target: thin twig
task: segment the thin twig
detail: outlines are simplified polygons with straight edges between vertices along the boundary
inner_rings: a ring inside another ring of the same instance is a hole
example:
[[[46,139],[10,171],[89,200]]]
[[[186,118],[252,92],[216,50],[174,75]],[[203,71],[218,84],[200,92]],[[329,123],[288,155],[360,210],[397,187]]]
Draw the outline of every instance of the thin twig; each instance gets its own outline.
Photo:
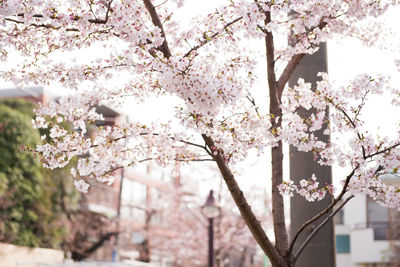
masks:
[[[356,129],[356,127],[355,123],[350,117],[344,109],[340,107],[338,107],[339,109],[345,116],[349,121],[353,128],[354,129]],[[365,147],[360,143],[361,145],[363,157],[364,161],[366,158],[366,156]],[[361,141],[362,141],[363,138],[360,133],[356,132],[358,133],[356,134],[360,142]]]
[[[174,137],[168,137],[172,140],[184,143],[188,145],[189,145],[201,148],[206,150],[207,151],[206,147],[205,145],[201,145],[188,141],[181,139],[177,139]],[[160,136],[160,134],[156,133],[141,133],[138,135],[144,136],[142,135],[147,135]]]
[[[330,103],[343,114],[353,128],[354,129],[358,128],[357,127],[355,123],[343,108],[338,105],[340,104],[335,104],[332,99],[326,98],[328,101]],[[365,148],[361,143],[361,147],[364,161],[366,158],[366,152]],[[361,134],[357,132],[356,134],[359,141],[362,141],[363,138]]]
[[[390,151],[390,150],[395,148],[399,146],[400,144],[400,143],[398,143],[396,144],[391,146],[387,148],[376,152],[372,154],[367,155],[365,159],[367,159],[380,154]]]
[[[197,50],[203,46],[210,42],[219,35],[223,32],[227,30],[230,26],[241,20],[244,17],[240,17],[228,23],[222,28],[221,32],[217,32],[207,38],[206,38],[199,42],[201,43],[192,48],[186,53],[184,54],[183,58],[187,57],[188,56],[193,52]]]
[[[169,1],[167,0],[165,0],[165,1],[155,6],[155,8],[157,8],[163,5]]]

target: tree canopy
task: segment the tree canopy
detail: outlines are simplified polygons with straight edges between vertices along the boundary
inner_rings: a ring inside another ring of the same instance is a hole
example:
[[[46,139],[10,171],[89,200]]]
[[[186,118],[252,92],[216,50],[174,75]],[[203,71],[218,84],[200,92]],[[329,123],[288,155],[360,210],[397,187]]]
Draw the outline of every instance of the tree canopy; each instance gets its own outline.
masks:
[[[385,47],[391,39],[386,40],[380,19],[390,7],[398,5],[398,1],[382,0],[287,1],[233,0],[223,1],[220,6],[203,15],[195,17],[190,24],[182,23],[175,14],[179,8],[185,8],[184,1],[87,1],[81,0],[55,1],[16,0],[0,2],[2,58],[6,62],[14,51],[24,58],[14,67],[0,72],[0,76],[22,87],[30,83],[50,84],[54,82],[73,90],[72,94],[39,109],[35,121],[36,128],[50,128],[46,143],[38,146],[35,151],[41,155],[44,166],[54,168],[65,167],[72,158],[79,157],[77,167],[73,172],[78,190],[87,191],[91,182],[111,182],[114,170],[152,159],[162,166],[173,161],[211,161],[215,162],[242,216],[257,242],[275,266],[293,266],[302,250],[294,251],[287,234],[282,194],[298,193],[311,202],[329,196],[333,201],[319,215],[309,220],[299,231],[324,216],[330,219],[330,212],[340,200],[345,204],[354,194],[363,193],[369,195],[381,203],[393,207],[400,207],[400,190],[393,186],[387,186],[380,177],[383,173],[397,172],[400,162],[400,146],[398,132],[395,138],[372,134],[364,126],[366,121],[362,115],[368,99],[385,92],[391,95],[392,103],[398,107],[400,91],[391,87],[385,75],[360,74],[347,85],[337,85],[325,72],[318,75],[320,81],[314,86],[300,79],[295,86],[287,86],[288,81],[301,60],[308,54],[315,53],[321,43],[333,38],[356,37],[369,46]],[[244,160],[252,150],[260,154],[271,151],[272,162],[270,178],[273,186],[271,194],[275,245],[257,219],[236,180],[235,164]],[[95,120],[104,119],[94,110],[98,104],[118,104],[129,96],[131,105],[166,96],[176,99],[171,120],[159,121],[143,121],[139,112],[131,122],[101,128],[92,139],[85,135],[88,126]],[[317,176],[306,177],[298,184],[283,180],[283,143],[295,146],[298,150],[315,153],[315,161],[322,165],[338,164],[349,172],[335,196],[333,185],[319,185]],[[313,133],[322,129],[324,124],[330,125],[323,134],[337,133],[342,139],[325,142]],[[257,67],[261,57],[266,63],[264,86],[258,86]],[[300,109],[313,110],[310,116],[303,118],[296,112]],[[278,44],[276,36],[291,36],[285,45]],[[73,125],[74,130],[65,129],[59,123],[65,121]],[[264,45],[260,52],[254,49],[253,42]],[[269,103],[267,109],[259,103]]]

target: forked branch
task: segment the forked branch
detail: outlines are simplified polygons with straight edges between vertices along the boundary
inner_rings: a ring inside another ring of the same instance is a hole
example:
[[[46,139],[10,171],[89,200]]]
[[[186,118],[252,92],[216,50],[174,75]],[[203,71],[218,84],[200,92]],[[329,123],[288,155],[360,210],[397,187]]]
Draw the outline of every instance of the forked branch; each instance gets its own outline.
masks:
[[[319,224],[307,238],[303,243],[295,254],[294,256],[294,260],[296,261],[304,249],[310,241],[325,224],[331,220],[336,213],[342,209],[344,205],[346,205],[348,201],[354,197],[353,195],[349,197],[342,202],[337,209],[336,209],[326,218]]]
[[[153,23],[156,26],[161,30],[161,34],[164,39],[163,43],[162,44],[158,49],[164,54],[165,58],[170,58],[171,56],[172,55],[167,42],[165,32],[161,21],[158,15],[155,7],[152,3],[151,0],[143,0],[145,6],[149,13]]]
[[[297,231],[291,243],[287,255],[291,255],[292,252],[296,241],[303,230],[308,226],[329,212],[343,197],[347,190],[348,185],[352,177],[354,176],[355,172],[359,167],[360,166],[358,166],[353,169],[351,173],[347,176],[341,192],[331,203],[329,206],[319,213],[304,223]]]

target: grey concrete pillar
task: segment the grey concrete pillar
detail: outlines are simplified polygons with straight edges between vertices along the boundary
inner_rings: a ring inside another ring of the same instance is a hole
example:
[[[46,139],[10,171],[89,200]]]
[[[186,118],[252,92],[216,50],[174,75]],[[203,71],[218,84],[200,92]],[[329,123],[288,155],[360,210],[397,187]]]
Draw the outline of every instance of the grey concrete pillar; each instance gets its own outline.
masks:
[[[310,242],[305,250],[301,254],[296,263],[295,267],[335,267],[335,245],[334,226],[332,220],[324,226]],[[330,184],[332,180],[332,174],[331,167],[318,165],[312,152],[299,152],[295,147],[290,146],[290,177],[297,185],[301,179],[307,179],[311,177],[314,172],[317,177],[321,187],[326,183]],[[290,232],[291,240],[298,229],[304,222],[318,213],[330,204],[330,200],[328,196],[322,201],[309,202],[296,193],[291,199],[291,211],[290,215],[291,219]],[[297,67],[291,78],[289,84],[292,85],[297,82],[298,78],[302,78],[307,82],[311,82],[314,86],[317,80],[317,72],[327,72],[327,67],[326,44],[323,44],[317,53],[305,56]],[[309,226],[298,239],[294,250],[295,252],[304,240],[321,221],[321,219],[315,223]],[[327,141],[329,138],[320,131],[315,134],[319,138]],[[298,113],[303,116],[308,116],[311,111],[302,110]]]

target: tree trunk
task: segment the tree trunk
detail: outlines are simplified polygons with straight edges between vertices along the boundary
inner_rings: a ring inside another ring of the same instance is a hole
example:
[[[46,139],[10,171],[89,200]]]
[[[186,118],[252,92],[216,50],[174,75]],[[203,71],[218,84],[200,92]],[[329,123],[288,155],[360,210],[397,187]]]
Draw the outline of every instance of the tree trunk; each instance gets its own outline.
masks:
[[[275,240],[275,245],[280,255],[285,255],[288,248],[288,236],[285,222],[283,197],[279,192],[277,186],[282,183],[283,171],[282,163],[283,157],[282,142],[279,141],[277,145],[271,149],[271,161],[272,171],[271,175],[272,183],[272,210]],[[282,121],[282,111],[280,106],[281,96],[281,92],[278,91],[278,84],[276,79],[275,70],[274,45],[273,36],[271,32],[266,32],[265,42],[266,46],[267,73],[268,77],[269,97],[270,101],[269,104],[269,108],[271,119],[271,130],[274,135],[277,135]],[[265,24],[267,24],[271,21],[270,12],[267,12]]]
[[[223,155],[223,151],[217,149],[217,155],[212,154],[213,159],[215,160],[222,176],[230,192],[232,197],[236,204],[240,212],[242,217],[249,228],[260,247],[263,251],[269,258],[272,264],[277,267],[288,267],[290,266],[285,260],[278,252],[269,239],[261,225],[259,220],[255,216],[242,191],[238,185],[233,174],[227,164]],[[203,134],[202,136],[208,148],[210,149],[215,147],[214,141],[207,135]]]

